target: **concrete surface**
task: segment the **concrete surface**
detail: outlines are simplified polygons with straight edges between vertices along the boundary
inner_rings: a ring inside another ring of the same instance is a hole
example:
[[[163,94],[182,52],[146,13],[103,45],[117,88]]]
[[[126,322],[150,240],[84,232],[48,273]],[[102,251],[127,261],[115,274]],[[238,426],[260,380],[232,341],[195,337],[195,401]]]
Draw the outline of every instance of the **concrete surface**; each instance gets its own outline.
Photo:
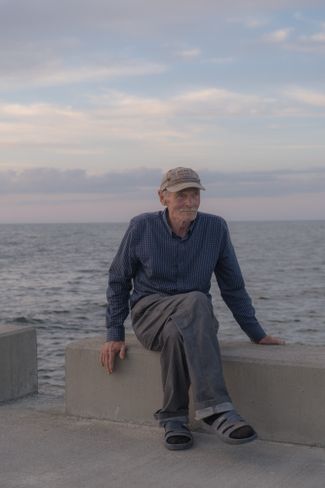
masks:
[[[159,362],[159,357],[157,353],[145,350],[138,342],[133,335],[127,335],[128,348],[127,357],[124,361],[117,361],[115,372],[111,376],[99,365],[99,353],[102,339],[97,337],[73,342],[66,348],[66,410],[68,414],[94,418],[136,422],[155,425],[156,423],[153,417],[153,412],[160,408],[162,396]]]
[[[242,446],[230,446],[222,443],[218,438],[208,434],[194,433],[195,445],[190,451],[174,452],[166,450],[162,443],[162,430],[154,427],[125,424],[108,421],[91,420],[64,416],[63,404],[48,401],[41,395],[0,406],[0,488],[152,488],[217,488],[323,488],[325,477],[325,450],[321,448],[258,441]]]
[[[37,391],[37,357],[36,330],[31,327],[6,326],[2,325],[0,328],[0,402],[18,398]]]
[[[325,347],[291,345],[283,346],[259,346],[246,342],[221,344],[225,377],[233,401],[237,409],[254,427],[262,439],[297,443],[309,445],[325,446],[325,417],[324,413],[325,397]],[[129,346],[127,357],[124,361],[117,361],[116,371],[109,376],[99,364],[99,352],[102,338],[94,338],[77,341],[68,346],[66,352],[66,410],[68,414],[101,419],[132,422],[151,425],[155,422],[152,415],[161,405],[161,391],[159,354],[145,350],[137,341],[133,334],[129,334],[126,339]]]

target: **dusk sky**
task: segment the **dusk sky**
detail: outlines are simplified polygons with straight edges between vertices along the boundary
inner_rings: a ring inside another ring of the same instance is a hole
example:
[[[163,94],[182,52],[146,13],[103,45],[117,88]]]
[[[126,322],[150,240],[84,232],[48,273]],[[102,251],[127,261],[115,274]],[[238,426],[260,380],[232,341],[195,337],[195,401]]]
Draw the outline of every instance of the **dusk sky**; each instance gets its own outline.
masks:
[[[244,0],[240,1],[196,0],[0,0],[0,222],[95,222],[126,221],[139,212],[161,209],[156,192],[163,172],[175,166],[189,166],[197,170],[207,191],[203,192],[201,209],[221,215],[230,220],[324,219],[325,191],[325,0]]]

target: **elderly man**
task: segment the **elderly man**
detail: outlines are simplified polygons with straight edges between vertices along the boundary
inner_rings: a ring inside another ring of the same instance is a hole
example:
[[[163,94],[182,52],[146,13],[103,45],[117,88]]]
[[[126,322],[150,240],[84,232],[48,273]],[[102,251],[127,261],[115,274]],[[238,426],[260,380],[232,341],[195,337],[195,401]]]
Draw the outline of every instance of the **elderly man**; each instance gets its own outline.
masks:
[[[255,311],[248,295],[230,238],[226,222],[220,217],[198,211],[200,203],[200,191],[204,189],[197,173],[189,168],[178,167],[170,170],[164,175],[158,192],[161,204],[166,208],[162,211],[142,214],[132,219],[109,271],[107,318],[107,340],[101,348],[101,363],[109,373],[113,372],[116,355],[123,359],[126,353],[124,322],[131,306],[132,327],[139,341],[146,348],[160,353],[163,394],[163,407],[154,415],[165,430],[164,443],[168,449],[185,449],[192,446],[193,438],[188,426],[189,387],[192,386],[196,418],[202,420],[205,427],[218,435],[223,441],[235,444],[253,441],[256,437],[255,431],[234,409],[224,381],[217,335],[218,323],[213,312],[210,291],[211,277],[215,275],[222,297],[239,325],[255,344],[283,344],[281,339],[267,335],[255,317]]]

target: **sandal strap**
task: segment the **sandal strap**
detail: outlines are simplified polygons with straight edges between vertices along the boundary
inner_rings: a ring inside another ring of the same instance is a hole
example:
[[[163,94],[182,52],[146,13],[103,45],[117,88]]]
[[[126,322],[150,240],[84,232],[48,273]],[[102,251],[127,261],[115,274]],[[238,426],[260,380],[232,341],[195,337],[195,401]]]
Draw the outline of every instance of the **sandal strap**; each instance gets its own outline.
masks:
[[[226,412],[221,415],[215,420],[214,425],[215,430],[224,435],[230,436],[230,434],[239,428],[245,426],[250,425],[234,410]]]
[[[190,448],[193,444],[193,438],[192,434],[187,426],[183,422],[179,421],[167,421],[165,425],[165,437],[164,443],[166,448],[170,450],[181,450]]]
[[[165,424],[165,436],[168,436],[169,434],[176,435],[183,435],[188,437],[192,437],[191,433],[188,427],[183,423],[179,421],[167,421]]]

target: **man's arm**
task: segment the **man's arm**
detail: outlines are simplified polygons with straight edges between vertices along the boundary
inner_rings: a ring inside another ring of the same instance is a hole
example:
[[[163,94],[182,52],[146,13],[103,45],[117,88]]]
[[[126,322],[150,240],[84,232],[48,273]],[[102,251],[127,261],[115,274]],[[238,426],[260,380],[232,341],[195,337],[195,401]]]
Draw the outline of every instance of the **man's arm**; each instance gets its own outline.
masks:
[[[113,373],[115,359],[117,355],[124,360],[126,353],[124,322],[129,312],[129,304],[130,292],[132,288],[132,279],[135,273],[136,266],[132,251],[132,227],[131,223],[123,238],[116,255],[110,267],[107,291],[106,326],[107,330],[106,342],[102,346],[100,354],[100,360],[102,365],[109,373]]]
[[[221,295],[237,322],[250,339],[257,344],[264,345],[275,345],[284,344],[283,340],[266,334],[266,333],[256,318],[255,311],[251,299],[246,290],[244,281],[236,255],[230,237],[226,222],[224,222],[224,227],[223,244],[220,255],[215,270],[215,275],[220,289]]]

